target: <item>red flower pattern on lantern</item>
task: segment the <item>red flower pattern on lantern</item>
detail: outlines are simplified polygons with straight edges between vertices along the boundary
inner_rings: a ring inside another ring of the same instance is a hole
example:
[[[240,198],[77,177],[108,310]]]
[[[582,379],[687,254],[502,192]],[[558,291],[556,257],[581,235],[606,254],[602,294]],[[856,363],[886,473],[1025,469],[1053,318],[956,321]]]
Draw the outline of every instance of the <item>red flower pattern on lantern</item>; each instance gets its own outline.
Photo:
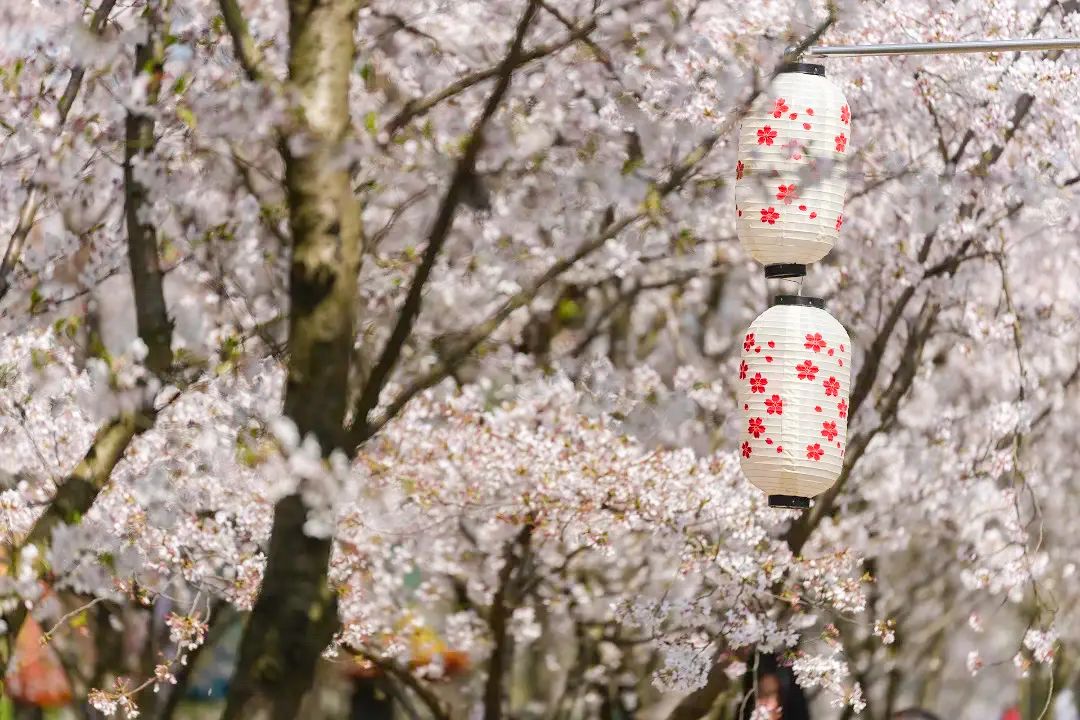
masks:
[[[754,333],[748,333],[745,337],[743,346],[745,351],[749,352],[754,345],[755,339]]]
[[[812,350],[816,353],[821,351],[827,344],[819,331],[818,333],[806,334],[805,338],[806,340],[804,348]]]
[[[831,377],[824,381],[823,385],[825,390],[825,395],[830,396],[837,397],[840,386],[839,382],[837,381],[835,377]]]
[[[846,419],[848,412],[848,405],[846,400],[842,400],[837,406],[840,419]]]
[[[795,368],[798,373],[798,378],[802,380],[814,380],[819,369],[810,360],[806,360]]]
[[[840,112],[840,117],[841,121],[845,124],[850,124],[850,111],[848,105],[843,105]]]
[[[821,435],[831,442],[838,434],[836,422],[826,421],[822,425]]]
[[[768,415],[782,415],[783,407],[783,402],[779,395],[774,394],[770,398],[766,399],[765,403]]]
[[[843,217],[842,215],[838,215],[835,226],[835,228],[838,232],[840,230],[843,224]]]
[[[775,224],[776,220],[778,220],[780,216],[778,212],[771,206],[767,208],[763,208],[760,210],[762,223],[767,223],[771,225]]]
[[[767,125],[757,130],[757,140],[759,145],[763,145],[772,146],[774,140],[777,136],[777,131],[773,130],[770,126]]]
[[[820,461],[821,457],[823,456],[824,452],[819,443],[808,444],[806,454],[808,459],[816,461]],[[746,457],[750,457],[747,454]]]
[[[835,142],[835,150],[842,153],[845,152],[846,145],[847,143],[847,139],[844,133],[842,133],[834,138]]]
[[[793,183],[789,185],[782,184],[778,186],[778,191],[776,195],[776,200],[782,200],[789,206],[797,195],[797,185]]]
[[[759,373],[756,373],[754,377],[750,379],[751,393],[764,393],[766,385],[768,384],[768,380]]]
[[[747,432],[757,438],[765,432],[766,428],[763,423],[763,418],[750,418]]]
[[[741,447],[743,457],[748,459],[751,455],[752,449],[750,444],[745,440]]]
[[[739,379],[742,380],[746,379],[749,366],[745,361],[741,361],[739,371]]]
[[[736,168],[736,174],[737,180],[741,180],[743,178],[745,167],[744,163],[740,160],[738,160]]]
[[[774,118],[780,118],[784,112],[785,112],[790,108],[785,102],[784,98],[780,98],[775,101],[773,113]]]

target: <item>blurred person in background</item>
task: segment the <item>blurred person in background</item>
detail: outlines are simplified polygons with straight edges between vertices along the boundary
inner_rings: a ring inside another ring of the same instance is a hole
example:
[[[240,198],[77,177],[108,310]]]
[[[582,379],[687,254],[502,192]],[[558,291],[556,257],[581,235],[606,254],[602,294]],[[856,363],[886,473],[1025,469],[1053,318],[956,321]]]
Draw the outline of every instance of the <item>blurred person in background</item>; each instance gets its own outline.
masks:
[[[762,717],[761,710],[767,711],[767,720],[810,720],[807,700],[801,688],[796,684],[793,671],[777,661],[774,655],[760,655],[757,660],[756,677],[756,688],[753,668],[744,677],[744,697],[749,698],[743,705],[742,720],[758,720]]]

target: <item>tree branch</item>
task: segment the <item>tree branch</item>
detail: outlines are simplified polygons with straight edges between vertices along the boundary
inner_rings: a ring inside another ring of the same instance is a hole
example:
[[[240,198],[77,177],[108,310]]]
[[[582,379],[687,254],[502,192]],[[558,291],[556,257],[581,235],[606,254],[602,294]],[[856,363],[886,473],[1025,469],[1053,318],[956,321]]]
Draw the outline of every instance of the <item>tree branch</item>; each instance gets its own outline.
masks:
[[[449,710],[436,693],[418,678],[406,667],[391,658],[381,657],[373,653],[362,650],[354,650],[355,654],[369,662],[381,671],[392,677],[417,695],[431,713],[434,720],[451,720],[452,716]]]
[[[448,238],[467,185],[475,180],[475,165],[485,140],[484,135],[487,125],[495,114],[510,87],[514,70],[519,64],[525,37],[540,6],[539,0],[530,0],[520,19],[506,55],[499,66],[498,79],[479,117],[475,122],[462,155],[459,159],[428,236],[426,249],[412,281],[396,323],[376,364],[367,378],[353,415],[353,424],[359,428],[357,435],[364,436],[368,414],[377,405],[380,394],[398,361],[403,347],[422,308],[422,293],[439,254]]]
[[[261,54],[245,20],[237,0],[219,0],[219,5],[225,25],[233,41],[234,54],[248,79],[254,81],[263,81],[271,79],[263,70]]]
[[[425,97],[408,101],[402,109],[390,119],[386,126],[387,133],[392,136],[413,120],[423,116],[438,104],[465,91],[482,82],[500,75],[508,70],[512,71],[533,61],[558,52],[591,34],[597,26],[597,18],[593,17],[584,24],[575,29],[559,41],[540,45],[526,52],[519,52],[512,67],[505,68],[506,59],[488,68],[465,75],[439,91]]]
[[[156,375],[165,375],[172,363],[172,324],[168,316],[163,290],[163,277],[157,244],[157,228],[146,218],[148,191],[136,177],[135,161],[150,156],[154,146],[154,120],[148,113],[129,109],[126,119],[124,175],[125,189],[125,212],[128,242],[128,254],[135,297],[136,317],[139,337],[147,347],[146,366]],[[160,32],[161,20],[153,6],[148,7],[152,27],[147,43],[136,46],[135,63],[137,70],[150,75],[147,90],[147,104],[156,104],[161,83],[164,48]]]
[[[503,683],[507,660],[511,659],[511,639],[508,635],[507,628],[509,617],[513,610],[513,583],[519,567],[524,563],[529,547],[533,526],[531,522],[526,524],[506,549],[503,566],[499,575],[499,583],[493,598],[488,620],[492,632],[494,645],[488,663],[488,672],[485,684],[483,720],[501,720],[503,712]]]

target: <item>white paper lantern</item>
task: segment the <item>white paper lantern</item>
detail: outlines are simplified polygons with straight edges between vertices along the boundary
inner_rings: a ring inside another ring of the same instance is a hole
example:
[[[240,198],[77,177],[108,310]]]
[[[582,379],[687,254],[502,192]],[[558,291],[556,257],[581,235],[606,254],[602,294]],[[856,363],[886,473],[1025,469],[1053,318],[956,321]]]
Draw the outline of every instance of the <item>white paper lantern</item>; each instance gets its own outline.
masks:
[[[765,265],[768,277],[786,277],[804,274],[804,268],[782,268],[774,266],[804,265],[822,259],[834,245],[842,225],[846,187],[847,159],[851,139],[850,112],[841,89],[824,77],[823,65],[793,64],[779,73],[767,91],[760,95],[743,122],[739,136],[735,192],[738,236],[743,245],[757,261]]]
[[[740,444],[742,469],[750,482],[767,493],[771,507],[809,507],[808,499],[828,489],[838,478],[845,454],[850,378],[850,339],[841,325],[824,310],[824,302],[818,298],[784,295],[775,297],[773,306],[755,319],[745,334],[739,372],[739,401],[743,416]]]

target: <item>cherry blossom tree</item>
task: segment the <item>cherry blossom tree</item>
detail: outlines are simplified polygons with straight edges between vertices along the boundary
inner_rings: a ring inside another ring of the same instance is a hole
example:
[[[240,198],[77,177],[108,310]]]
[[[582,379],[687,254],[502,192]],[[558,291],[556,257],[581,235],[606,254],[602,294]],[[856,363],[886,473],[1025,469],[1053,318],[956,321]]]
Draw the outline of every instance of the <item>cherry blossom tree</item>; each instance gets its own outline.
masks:
[[[1078,359],[1074,190],[1080,180],[1077,59],[1063,52],[828,60],[850,103],[852,175],[839,244],[800,289],[825,298],[855,345],[849,443],[841,479],[805,513],[771,509],[740,473],[735,386],[742,331],[776,292],[734,238],[735,129],[785,60],[811,44],[1075,35],[1080,28],[1076,1],[916,2],[541,0],[394,3],[377,0],[154,0],[46,1],[0,7],[0,231],[0,387],[1,665],[10,678],[21,670],[14,639],[35,623],[64,666],[85,713],[174,718],[200,655],[234,625],[244,626],[224,718],[333,717],[322,703],[343,672],[377,680],[407,713],[446,720],[465,716],[735,718],[755,701],[742,685],[758,651],[780,654],[825,717],[888,717],[905,703],[937,706],[944,717],[990,717],[1012,702],[1037,718],[1078,679],[1074,514]]]

